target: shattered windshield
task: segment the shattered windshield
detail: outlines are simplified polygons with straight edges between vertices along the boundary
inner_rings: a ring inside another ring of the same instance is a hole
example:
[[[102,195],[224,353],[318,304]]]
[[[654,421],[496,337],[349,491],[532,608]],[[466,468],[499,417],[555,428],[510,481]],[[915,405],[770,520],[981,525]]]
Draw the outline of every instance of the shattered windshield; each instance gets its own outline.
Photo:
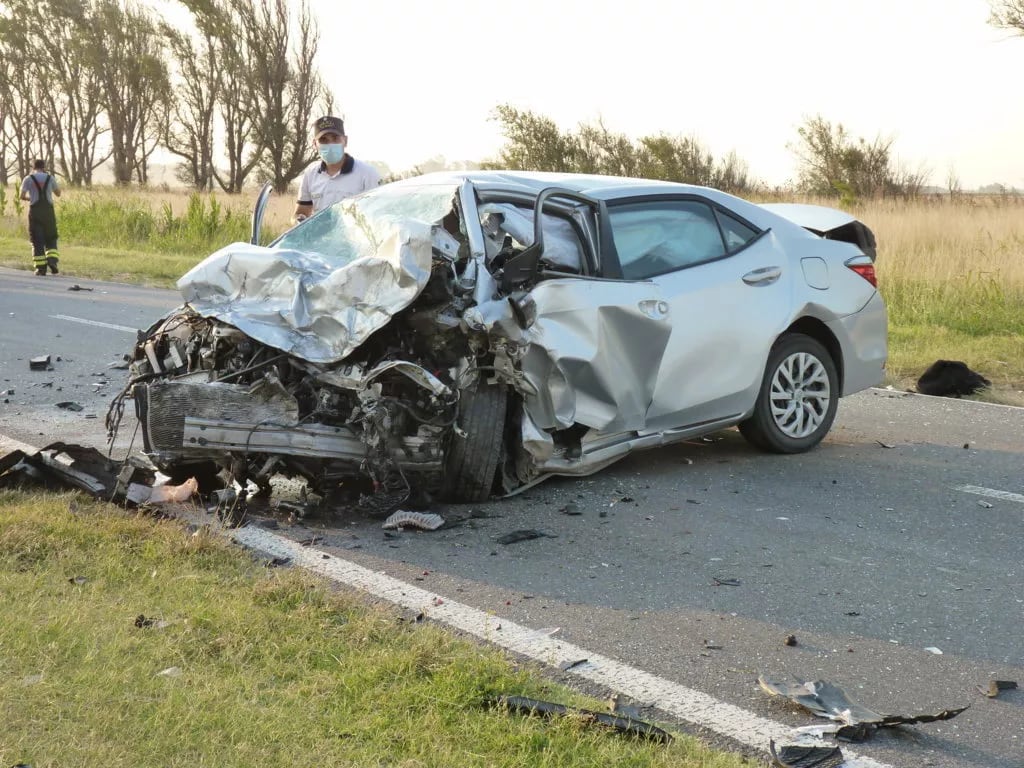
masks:
[[[429,224],[436,223],[451,210],[457,186],[453,184],[420,185],[388,184],[350,199],[343,200],[313,216],[301,224],[288,231],[272,243],[271,247],[316,253],[337,262],[344,263],[375,254],[381,244],[392,232],[397,221],[412,219]]]

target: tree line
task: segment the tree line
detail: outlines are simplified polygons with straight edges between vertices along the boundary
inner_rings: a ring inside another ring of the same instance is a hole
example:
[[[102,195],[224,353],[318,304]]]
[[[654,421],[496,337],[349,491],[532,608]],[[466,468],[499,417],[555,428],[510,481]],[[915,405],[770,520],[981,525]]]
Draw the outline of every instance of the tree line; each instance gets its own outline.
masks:
[[[661,133],[634,139],[608,129],[601,121],[580,124],[575,130],[562,130],[548,117],[505,104],[496,107],[493,118],[500,122],[505,140],[496,160],[483,165],[490,168],[613,175],[665,180],[712,187],[738,194],[753,192],[760,185],[749,173],[747,163],[732,151],[718,158],[698,139],[689,135]],[[851,199],[862,197],[913,196],[920,193],[929,176],[925,170],[909,170],[892,155],[893,139],[880,136],[872,140],[851,135],[844,126],[816,116],[805,119],[797,130],[798,139],[790,147],[798,161],[798,175],[793,184],[802,193]]]
[[[137,0],[5,0],[0,6],[0,185],[28,169],[33,157],[46,158],[70,186],[91,185],[96,168],[110,160],[116,184],[147,183],[151,156],[161,146],[178,158],[177,180],[197,189],[239,192],[253,174],[283,192],[313,158],[308,129],[310,117],[331,111],[333,99],[315,65],[319,36],[306,0],[296,5],[286,0],[180,0],[192,28],[177,27]]]

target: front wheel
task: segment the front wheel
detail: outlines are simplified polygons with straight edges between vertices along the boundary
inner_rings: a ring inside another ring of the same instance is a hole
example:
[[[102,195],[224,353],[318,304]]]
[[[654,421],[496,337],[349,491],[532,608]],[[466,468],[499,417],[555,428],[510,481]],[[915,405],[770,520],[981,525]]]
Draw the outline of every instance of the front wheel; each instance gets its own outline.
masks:
[[[740,433],[751,443],[762,450],[777,453],[797,453],[809,450],[818,444],[830,430],[836,414],[839,396],[838,379],[835,363],[823,345],[809,336],[793,333],[781,337],[772,348],[753,412],[749,418],[739,424]]]
[[[453,435],[445,456],[445,475],[442,495],[449,502],[481,502],[488,499],[494,486],[497,469],[503,456],[505,423],[508,398],[506,386],[490,385],[480,382],[476,389],[463,390],[459,404],[458,431]]]

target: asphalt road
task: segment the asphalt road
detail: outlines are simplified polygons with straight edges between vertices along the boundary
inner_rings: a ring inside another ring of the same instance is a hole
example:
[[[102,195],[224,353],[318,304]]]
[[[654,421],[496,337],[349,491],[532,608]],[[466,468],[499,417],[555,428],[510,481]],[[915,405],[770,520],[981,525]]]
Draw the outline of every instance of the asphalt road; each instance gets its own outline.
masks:
[[[988,700],[975,689],[994,678],[1024,682],[1024,568],[1019,541],[1024,517],[1024,410],[874,390],[843,400],[836,427],[820,448],[802,456],[779,457],[755,453],[734,430],[629,458],[593,478],[553,480],[515,498],[441,510],[449,523],[436,533],[384,533],[377,518],[339,508],[322,517],[281,524],[278,532],[300,540],[315,535],[324,550],[534,628],[558,627],[565,640],[660,675],[772,719],[798,726],[814,724],[812,716],[757,689],[756,675],[832,681],[862,704],[884,713],[917,714],[970,704],[955,720],[882,731],[857,748],[860,753],[894,766],[1024,767],[1024,690]],[[0,270],[0,390],[16,390],[0,399],[0,433],[37,445],[57,439],[104,446],[103,413],[126,373],[105,368],[130,348],[135,332],[178,303],[176,293]],[[547,536],[504,546],[497,538],[518,529],[537,529]],[[29,356],[61,356],[49,372],[28,371]],[[54,406],[60,400],[78,401],[85,410],[71,413]],[[122,429],[119,451],[126,447],[131,428]],[[93,291],[67,291],[74,282]],[[792,632],[798,645],[782,643]]]

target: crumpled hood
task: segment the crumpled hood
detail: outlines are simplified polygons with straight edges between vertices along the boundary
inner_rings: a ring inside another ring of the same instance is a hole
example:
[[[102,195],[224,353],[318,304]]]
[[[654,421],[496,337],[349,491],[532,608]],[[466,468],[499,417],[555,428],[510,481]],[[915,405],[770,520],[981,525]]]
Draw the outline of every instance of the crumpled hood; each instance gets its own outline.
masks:
[[[419,296],[429,279],[432,259],[432,226],[412,220],[398,222],[388,237],[381,242],[374,253],[341,265],[320,254],[237,243],[225,247],[206,258],[179,279],[177,285],[187,303],[200,315],[229,323],[257,341],[313,363],[327,364],[342,360]]]

